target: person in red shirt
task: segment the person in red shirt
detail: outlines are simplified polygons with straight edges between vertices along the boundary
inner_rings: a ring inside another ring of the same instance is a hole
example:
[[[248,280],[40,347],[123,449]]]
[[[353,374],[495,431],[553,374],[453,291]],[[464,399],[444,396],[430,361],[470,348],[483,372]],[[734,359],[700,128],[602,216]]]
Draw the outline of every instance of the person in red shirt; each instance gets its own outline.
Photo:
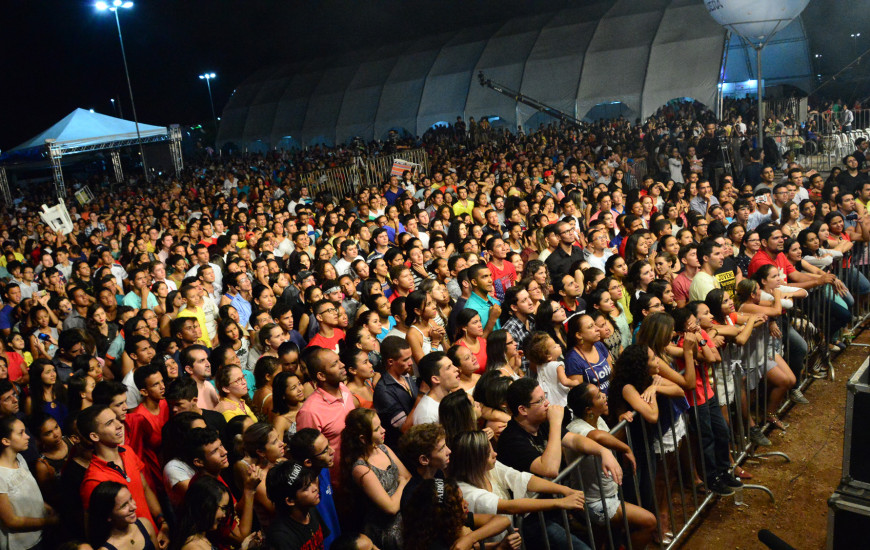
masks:
[[[758,231],[762,246],[750,261],[748,272],[751,277],[761,266],[766,264],[775,265],[791,286],[808,289],[834,282],[835,276],[829,273],[817,274],[798,271],[787,258],[783,252],[784,242],[784,237],[780,228],[776,225],[769,224],[758,227]]]
[[[507,289],[514,285],[517,279],[517,273],[514,265],[506,261],[507,255],[510,251],[509,247],[502,238],[496,237],[489,240],[486,245],[487,250],[490,252],[491,258],[487,265],[492,274],[495,294],[500,301],[504,301],[504,294]]]
[[[122,484],[130,491],[137,505],[136,516],[150,521],[158,532],[158,544],[163,549],[168,543],[169,527],[165,520],[157,497],[148,484],[143,473],[144,466],[134,452],[123,447],[124,437],[124,426],[113,411],[104,405],[94,405],[82,411],[77,420],[77,426],[83,437],[90,441],[93,447],[93,457],[82,482],[80,492],[84,509],[88,510],[91,493],[102,481],[114,481]]]
[[[129,427],[131,448],[142,460],[145,466],[146,479],[151,487],[159,491],[163,488],[163,471],[160,459],[160,454],[162,443],[162,430],[169,418],[169,407],[164,398],[165,387],[162,375],[155,365],[150,364],[137,369],[134,373],[134,382],[143,400],[139,405],[127,414],[127,423]]]
[[[407,297],[414,289],[414,279],[410,269],[407,266],[402,265],[389,268],[390,286],[393,291],[388,298],[391,303],[398,297]]]
[[[345,338],[345,332],[338,328],[339,318],[339,313],[338,309],[332,302],[324,299],[314,304],[313,311],[319,324],[318,333],[309,341],[308,346],[317,346],[334,351],[338,354],[339,348],[339,342]]]

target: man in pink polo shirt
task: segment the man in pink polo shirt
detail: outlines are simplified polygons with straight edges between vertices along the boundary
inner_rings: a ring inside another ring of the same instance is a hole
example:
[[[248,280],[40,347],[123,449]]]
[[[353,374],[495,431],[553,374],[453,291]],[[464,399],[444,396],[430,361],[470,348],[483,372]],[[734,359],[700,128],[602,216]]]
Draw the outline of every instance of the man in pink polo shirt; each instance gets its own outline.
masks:
[[[340,464],[341,433],[345,427],[345,417],[355,406],[353,396],[345,383],[347,376],[344,366],[335,351],[319,348],[309,353],[305,360],[309,373],[316,380],[317,388],[314,393],[307,398],[297,415],[297,431],[306,428],[314,428],[321,432],[328,440],[335,453],[335,465]]]

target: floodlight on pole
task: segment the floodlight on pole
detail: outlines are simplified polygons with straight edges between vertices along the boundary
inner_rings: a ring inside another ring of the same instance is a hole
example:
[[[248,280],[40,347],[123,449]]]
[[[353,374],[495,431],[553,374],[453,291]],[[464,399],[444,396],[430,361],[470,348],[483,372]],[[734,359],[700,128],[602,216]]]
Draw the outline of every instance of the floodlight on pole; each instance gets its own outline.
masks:
[[[215,132],[217,135],[217,123],[218,119],[216,116],[211,89],[210,88],[210,80],[215,79],[217,74],[213,73],[204,73],[199,75],[199,80],[205,80],[207,86],[209,97],[211,110],[213,115],[213,119],[215,128]]]
[[[111,4],[105,1],[99,1],[94,4],[98,11],[111,11],[114,15],[118,32],[119,40],[131,104],[134,122],[143,169],[146,179],[150,181],[144,153],[135,105],[130,77],[123,40],[119,17],[118,13],[119,9],[131,9],[134,5],[133,1],[112,0]]]

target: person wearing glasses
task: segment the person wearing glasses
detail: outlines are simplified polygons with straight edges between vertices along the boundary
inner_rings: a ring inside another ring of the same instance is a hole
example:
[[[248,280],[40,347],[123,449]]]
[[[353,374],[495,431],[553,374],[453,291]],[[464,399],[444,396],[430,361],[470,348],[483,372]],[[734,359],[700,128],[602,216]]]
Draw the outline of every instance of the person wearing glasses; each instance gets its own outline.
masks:
[[[586,260],[591,266],[599,269],[603,272],[606,272],[606,262],[613,253],[608,247],[608,238],[606,232],[602,230],[592,230],[588,238],[589,246],[586,256]]]
[[[318,323],[318,332],[309,342],[308,346],[318,346],[339,353],[339,342],[345,339],[345,332],[339,328],[339,312],[337,307],[331,302],[327,300],[321,300],[314,305],[312,310]]]
[[[227,422],[237,416],[245,415],[251,418],[254,422],[258,420],[252,409],[244,402],[248,394],[248,389],[244,374],[240,366],[229,364],[219,370],[215,382],[221,398],[215,410],[223,415]]]
[[[563,426],[565,408],[557,405],[551,405],[545,392],[535,380],[527,377],[514,381],[508,389],[506,399],[512,417],[499,439],[499,448],[511,450],[501,455],[501,462],[505,465],[520,471],[546,478],[554,478],[565,466],[563,447],[581,454],[601,457],[603,475],[618,484],[622,483],[622,469],[612,453],[588,437],[568,432]]]
[[[550,274],[553,279],[569,273],[572,265],[584,259],[584,254],[581,248],[574,246],[577,239],[576,229],[574,225],[563,221],[558,223],[556,232],[559,237],[559,246],[547,258],[545,262]]]

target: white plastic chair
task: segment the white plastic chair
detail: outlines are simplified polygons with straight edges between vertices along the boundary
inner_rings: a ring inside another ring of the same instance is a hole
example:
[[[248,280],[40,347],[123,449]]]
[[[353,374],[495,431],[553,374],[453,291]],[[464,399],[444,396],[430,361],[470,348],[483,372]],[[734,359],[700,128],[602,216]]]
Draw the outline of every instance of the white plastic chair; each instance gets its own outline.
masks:
[[[73,229],[73,223],[66,207],[63,203],[50,207],[44,204],[42,206],[42,210],[39,214],[42,219],[53,231],[66,235],[70,233]]]

